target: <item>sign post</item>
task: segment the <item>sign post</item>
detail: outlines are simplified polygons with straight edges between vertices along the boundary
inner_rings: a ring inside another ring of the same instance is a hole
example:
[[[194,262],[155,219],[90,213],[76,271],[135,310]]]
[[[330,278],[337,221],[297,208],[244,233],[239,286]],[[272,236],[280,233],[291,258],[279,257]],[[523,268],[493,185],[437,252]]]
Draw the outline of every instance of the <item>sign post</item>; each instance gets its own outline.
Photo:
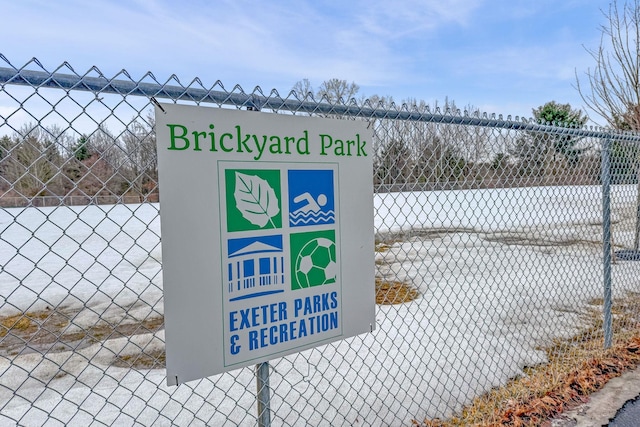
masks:
[[[256,365],[257,393],[258,419],[258,427],[270,427],[270,401],[269,378],[269,362],[263,362]]]
[[[341,120],[159,103],[156,107],[156,129],[161,200],[161,221],[167,364],[167,383],[171,385],[257,364],[258,388],[267,395],[259,398],[260,416],[269,417],[268,360],[374,330],[375,324],[373,202],[371,132],[364,121]]]

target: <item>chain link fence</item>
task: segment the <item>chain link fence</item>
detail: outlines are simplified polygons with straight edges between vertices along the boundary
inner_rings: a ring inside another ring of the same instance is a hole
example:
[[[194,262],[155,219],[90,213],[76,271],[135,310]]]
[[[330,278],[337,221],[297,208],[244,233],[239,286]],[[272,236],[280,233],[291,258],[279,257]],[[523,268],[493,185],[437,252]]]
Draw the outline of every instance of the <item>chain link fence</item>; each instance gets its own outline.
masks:
[[[150,98],[229,108],[250,108],[275,113],[325,116],[369,121],[374,128],[375,248],[370,248],[376,262],[377,331],[269,362],[270,423],[274,425],[410,425],[413,420],[451,417],[476,398],[550,358],[550,349],[567,348],[590,337],[609,347],[623,332],[637,327],[640,302],[638,239],[639,136],[603,130],[552,126],[516,119],[390,103],[317,100],[306,94],[246,93],[238,85],[229,91],[219,82],[208,88],[198,78],[185,85],[175,77],[160,82],[150,73],[136,80],[123,71],[107,79],[96,67],[79,74],[68,63],[49,71],[35,59],[19,69],[0,57],[0,425],[264,425],[257,408],[256,371],[247,368],[173,387],[165,386],[162,269],[154,124]]]

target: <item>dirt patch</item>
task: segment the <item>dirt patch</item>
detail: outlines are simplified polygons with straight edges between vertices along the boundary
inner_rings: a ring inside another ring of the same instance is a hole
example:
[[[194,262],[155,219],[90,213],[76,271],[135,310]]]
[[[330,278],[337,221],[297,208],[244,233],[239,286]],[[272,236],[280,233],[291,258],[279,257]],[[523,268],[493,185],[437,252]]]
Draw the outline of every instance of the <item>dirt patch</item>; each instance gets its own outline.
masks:
[[[571,246],[580,244],[585,245],[602,246],[602,242],[593,240],[566,238],[568,239],[546,238],[542,238],[529,235],[525,233],[498,233],[485,235],[483,237],[484,241],[500,243],[507,245],[527,246],[550,247],[560,247]]]
[[[416,299],[420,296],[419,291],[413,286],[409,284],[397,281],[387,281],[381,278],[375,278],[376,296],[376,303],[380,305],[387,305],[407,303]]]
[[[164,318],[158,315],[139,321],[132,319],[125,319],[118,323],[103,322],[89,327],[78,327],[73,324],[72,320],[77,313],[61,310],[45,310],[36,312],[29,312],[12,316],[0,317],[0,355],[14,356],[19,354],[69,351],[76,351],[98,342],[111,339],[149,333],[154,333],[164,328]]]
[[[0,317],[0,337],[4,337],[12,331],[19,331],[23,334],[30,335],[38,331],[40,327],[44,327],[48,323],[50,324],[53,317],[56,313],[48,310],[41,312],[30,312],[4,317]],[[68,319],[60,319],[57,327],[64,327],[68,323]]]
[[[442,238],[454,234],[472,234],[477,235],[485,241],[493,243],[499,243],[507,245],[543,247],[564,247],[577,245],[598,246],[602,246],[602,241],[573,237],[569,236],[565,237],[561,237],[553,235],[541,235],[541,230],[521,230],[505,231],[490,233],[480,231],[473,228],[457,227],[450,228],[437,228],[413,229],[405,231],[382,233],[376,234],[376,252],[381,253],[386,252],[393,244],[407,241],[413,238],[419,238],[425,240],[432,240]]]
[[[159,350],[145,351],[142,353],[131,355],[117,356],[112,365],[123,368],[146,369],[164,369],[166,365],[166,351],[157,349]]]
[[[376,243],[375,248],[375,252],[382,253],[386,252],[390,249],[392,244],[380,242],[381,243]]]
[[[22,313],[17,315],[0,317],[0,355],[5,354],[14,355],[33,345],[37,347],[41,343],[53,343],[57,341],[61,331],[65,329],[70,323],[70,317],[66,314],[62,312],[51,310],[45,310],[43,311]]]
[[[478,234],[478,231],[473,228],[459,227],[454,227],[450,228],[416,228],[404,231],[388,232],[377,233],[375,237],[376,251],[383,252],[395,243],[403,242],[415,238],[421,238],[425,240],[433,240],[447,236],[447,235],[463,233],[474,234]],[[383,249],[381,250],[377,250],[379,246]]]

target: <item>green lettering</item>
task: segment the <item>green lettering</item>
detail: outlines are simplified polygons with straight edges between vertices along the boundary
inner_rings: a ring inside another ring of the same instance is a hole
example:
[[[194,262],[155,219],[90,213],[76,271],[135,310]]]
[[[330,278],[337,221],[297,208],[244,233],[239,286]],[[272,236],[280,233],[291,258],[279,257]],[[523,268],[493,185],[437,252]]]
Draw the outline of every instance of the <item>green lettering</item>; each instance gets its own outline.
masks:
[[[259,160],[261,157],[263,153],[266,146],[267,139],[267,135],[263,135],[263,141],[261,145],[259,141],[257,135],[253,135],[253,138],[256,145],[258,151],[258,155],[254,156],[254,160]]]
[[[361,155],[366,157],[367,155],[367,153],[365,151],[365,149],[366,141],[362,140],[361,142],[360,138],[360,134],[356,134],[358,150],[357,148],[357,156],[361,156]]]
[[[347,156],[352,156],[351,151],[351,147],[356,145],[354,140],[346,140],[347,150]]]
[[[309,147],[308,132],[306,129],[304,132],[304,136],[298,139],[296,143],[296,148],[298,153],[301,154],[308,155],[310,154]]]
[[[201,149],[199,146],[199,137],[201,136],[205,139],[207,135],[206,132],[201,132],[193,131],[192,134],[194,137],[194,151],[201,151]]]
[[[320,154],[323,155],[327,155],[327,154],[326,150],[330,148],[331,147],[333,143],[332,138],[330,135],[320,134],[321,142],[321,150]]]
[[[268,139],[273,143],[270,144],[269,149],[270,153],[275,154],[282,154],[281,139],[277,136],[272,136]]]
[[[224,133],[220,138],[219,145],[220,143],[220,148],[225,152],[229,152],[233,151],[233,148],[229,148],[224,145],[224,140],[228,138],[228,139],[232,140],[233,139],[233,135],[229,133]]]
[[[215,146],[215,136],[214,132],[209,132],[208,134],[210,138],[211,142],[211,147],[210,151],[215,152],[217,152],[217,150]],[[212,131],[213,130],[215,126],[212,124],[210,124],[209,127]]]
[[[336,156],[343,156],[345,155],[344,148],[344,141],[337,139],[334,142],[335,145],[334,152]]]
[[[190,143],[188,138],[186,137],[188,130],[186,127],[178,124],[167,124],[170,130],[170,147],[168,147],[168,150],[185,150],[189,148]],[[184,143],[182,147],[178,147],[176,144],[176,139],[181,139]],[[177,129],[181,129],[181,134],[177,135],[175,131]]]
[[[286,145],[285,154],[291,154],[289,143],[295,143],[295,138],[293,137],[284,137],[285,143]]]
[[[242,135],[241,127],[238,125],[235,127],[237,131],[237,148],[238,146],[237,152],[242,153],[243,151],[242,147],[244,147],[247,153],[252,153],[252,150],[248,147],[247,143],[251,137],[251,135],[247,134],[244,138],[243,140]]]

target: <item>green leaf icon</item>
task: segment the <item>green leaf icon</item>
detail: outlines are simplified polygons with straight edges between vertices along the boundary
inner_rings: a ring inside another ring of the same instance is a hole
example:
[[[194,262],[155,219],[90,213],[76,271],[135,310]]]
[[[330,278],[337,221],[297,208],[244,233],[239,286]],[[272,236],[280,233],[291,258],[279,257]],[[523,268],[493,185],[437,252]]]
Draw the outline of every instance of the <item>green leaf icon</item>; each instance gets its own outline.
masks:
[[[279,213],[279,204],[276,194],[274,190],[267,181],[255,175],[249,175],[237,172],[235,174],[235,191],[234,195],[237,209],[240,211],[244,218],[254,225],[264,228],[269,222],[274,229],[276,227],[271,219]]]

